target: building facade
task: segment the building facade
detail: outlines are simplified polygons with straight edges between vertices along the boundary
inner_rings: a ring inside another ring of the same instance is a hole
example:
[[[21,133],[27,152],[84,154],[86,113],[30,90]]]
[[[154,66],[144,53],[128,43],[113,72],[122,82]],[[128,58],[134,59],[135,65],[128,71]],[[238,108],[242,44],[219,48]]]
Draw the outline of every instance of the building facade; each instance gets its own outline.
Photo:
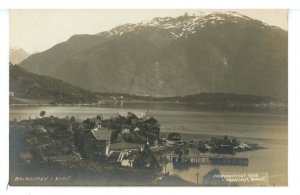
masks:
[[[90,131],[85,138],[84,147],[86,156],[91,159],[95,159],[100,158],[107,156],[108,156],[110,150],[110,146],[112,131],[106,129],[100,128],[102,129],[95,128]]]

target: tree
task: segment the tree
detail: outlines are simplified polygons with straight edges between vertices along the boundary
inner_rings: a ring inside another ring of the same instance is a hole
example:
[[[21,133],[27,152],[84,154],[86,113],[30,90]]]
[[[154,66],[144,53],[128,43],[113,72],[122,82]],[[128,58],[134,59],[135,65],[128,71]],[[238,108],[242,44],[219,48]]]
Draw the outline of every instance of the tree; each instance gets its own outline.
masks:
[[[235,138],[232,139],[232,143],[234,146],[238,145],[238,140]]]
[[[75,117],[73,116],[71,116],[70,121],[73,122],[75,121]]]
[[[40,115],[43,119],[46,113],[46,111],[42,111],[41,110]]]
[[[228,137],[229,136],[225,135],[224,138],[223,144],[230,144],[231,142]]]
[[[74,145],[78,147],[81,152],[83,152],[84,140],[84,136],[85,138],[84,130],[79,128],[73,128],[73,143],[76,144]]]
[[[226,134],[224,137],[225,142],[226,141],[228,140],[228,136]]]
[[[102,115],[97,115],[97,117],[96,118],[100,120],[104,120],[103,119]]]

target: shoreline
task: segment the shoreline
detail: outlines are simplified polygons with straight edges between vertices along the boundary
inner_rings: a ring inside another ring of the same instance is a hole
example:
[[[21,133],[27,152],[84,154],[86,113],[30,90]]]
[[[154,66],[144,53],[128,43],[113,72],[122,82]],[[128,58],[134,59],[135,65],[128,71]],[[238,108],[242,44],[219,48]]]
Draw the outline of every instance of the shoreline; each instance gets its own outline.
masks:
[[[272,145],[277,144],[279,143],[278,139],[265,138],[253,137],[247,137],[233,136],[236,138],[241,141],[247,143],[245,144],[251,143],[258,144],[258,146],[261,146],[265,148],[256,149],[252,151],[239,152],[243,157],[256,158],[256,159],[252,162],[257,163],[257,157],[258,159],[260,155],[268,155],[266,154],[270,152],[276,151],[277,147],[272,148]],[[202,133],[201,132],[197,133],[178,131],[181,135],[184,140],[191,140],[191,139],[195,140],[204,139],[209,140],[213,137],[219,138],[223,138],[225,135],[220,133],[216,134]],[[178,175],[179,178],[188,181],[192,181],[187,174],[187,173],[197,170],[194,168],[190,168],[192,169],[186,170],[181,174]],[[166,135],[171,131],[164,131],[164,129],[159,133],[163,136],[166,137]],[[229,168],[229,171],[231,167],[220,167],[221,172],[226,172]],[[204,173],[208,172],[206,171],[211,168],[211,166],[202,166],[201,170],[205,167],[205,168],[203,172]],[[171,171],[171,176],[173,176],[178,173],[178,170],[176,170],[172,168]],[[254,168],[252,167],[245,169],[250,171]],[[198,143],[194,141],[194,144],[196,148],[198,144]],[[104,184],[100,180],[98,184],[99,185]],[[77,185],[75,184],[71,182],[70,185]],[[230,139],[232,139],[231,135],[228,135]],[[241,133],[236,134],[241,136]],[[75,183],[78,181],[77,178],[76,179]],[[171,165],[170,163],[169,167],[168,170],[171,166]],[[237,170],[241,170],[238,167]],[[266,167],[264,170],[268,170]],[[271,176],[269,177],[273,177],[275,176]],[[194,152],[194,148],[193,151],[191,152]],[[54,184],[49,184],[52,185]]]
[[[143,100],[124,100],[120,101],[110,101],[99,103],[78,103],[70,104],[66,103],[54,104],[42,102],[40,103],[25,103],[9,104],[9,107],[34,106],[40,106],[63,107],[90,107],[105,108],[109,107],[118,108],[126,108],[127,105],[129,109],[133,104],[137,104],[134,106],[145,105],[143,104],[152,105],[159,105],[163,106],[174,105],[179,105],[185,107],[189,109],[201,110],[208,111],[206,110],[226,111],[230,112],[234,111],[251,112],[279,112],[288,113],[288,105],[280,103],[281,104],[275,104],[271,102],[270,103],[252,104],[254,103],[248,104],[228,104],[218,103],[214,104],[197,102],[199,103],[191,102],[174,101],[162,100],[151,101]]]
[[[183,132],[178,131],[178,133],[180,133],[184,141],[185,140],[198,140],[202,139],[209,140],[213,137],[220,138],[222,138],[226,135],[224,134],[216,134],[198,133],[187,132],[181,131]],[[252,142],[257,141],[276,141],[274,140],[281,141],[287,141],[287,138],[266,138],[252,137],[234,136],[226,134],[231,138],[237,138],[242,141],[248,141]],[[171,132],[172,131],[161,131],[161,135],[165,135],[164,136]]]

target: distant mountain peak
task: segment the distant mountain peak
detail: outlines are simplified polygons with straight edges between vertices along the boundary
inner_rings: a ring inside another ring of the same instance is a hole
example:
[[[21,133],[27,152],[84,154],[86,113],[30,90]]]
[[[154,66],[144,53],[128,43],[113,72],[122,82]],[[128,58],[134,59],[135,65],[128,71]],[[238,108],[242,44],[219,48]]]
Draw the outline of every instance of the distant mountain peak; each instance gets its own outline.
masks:
[[[16,47],[12,47],[11,49],[10,47],[10,56],[9,58],[11,63],[14,64],[18,64],[28,57],[29,55],[29,53],[24,50],[24,49]]]
[[[101,92],[112,92],[156,96],[180,96],[188,94],[207,92],[222,92],[266,96],[287,97],[287,32],[278,28],[267,25],[260,21],[235,12],[224,12],[204,13],[186,13],[177,17],[157,17],[151,20],[133,24],[124,24],[95,35],[75,35],[65,42],[60,43],[47,51],[31,56],[20,64],[24,68],[36,73],[50,76],[89,90]]]
[[[187,35],[195,33],[197,29],[205,27],[208,24],[212,25],[223,24],[224,22],[241,23],[251,20],[258,22],[262,25],[262,28],[267,27],[271,27],[275,29],[280,27],[271,26],[267,24],[244,15],[237,12],[214,12],[210,13],[202,12],[186,12],[186,13],[177,17],[157,17],[151,20],[148,20],[137,23],[128,23],[115,27],[109,31],[100,32],[97,35],[108,37],[111,36],[120,36],[124,34],[140,29],[147,28],[152,28],[150,27],[157,28],[167,30],[174,36],[174,38],[186,37]]]

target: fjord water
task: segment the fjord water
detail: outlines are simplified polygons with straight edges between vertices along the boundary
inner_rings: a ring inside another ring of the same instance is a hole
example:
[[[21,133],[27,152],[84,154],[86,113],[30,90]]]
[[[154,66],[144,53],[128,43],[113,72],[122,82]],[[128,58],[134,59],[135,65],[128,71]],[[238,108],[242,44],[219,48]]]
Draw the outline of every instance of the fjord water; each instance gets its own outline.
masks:
[[[287,169],[288,118],[287,113],[271,112],[245,112],[214,111],[204,110],[177,104],[166,105],[148,104],[125,104],[121,106],[119,105],[97,107],[85,106],[10,106],[10,120],[16,119],[18,120],[39,117],[40,110],[45,110],[47,117],[51,115],[60,117],[73,116],[78,119],[83,120],[89,117],[94,117],[100,113],[104,118],[118,115],[118,113],[125,114],[129,111],[135,113],[140,116],[145,113],[149,116],[155,117],[161,123],[161,132],[177,131],[183,134],[200,135],[217,135],[222,136],[226,135],[235,137],[248,143],[254,143],[265,148],[264,149],[248,152],[240,153],[235,156],[249,157],[249,166],[245,167],[241,166],[223,166],[203,165],[183,170],[178,170],[173,168],[172,164],[167,164],[167,171],[174,175],[177,175],[184,179],[196,183],[196,173],[199,172],[199,182],[201,183],[202,177],[214,168],[218,168],[222,173],[268,173],[268,185],[285,186],[288,182]]]

